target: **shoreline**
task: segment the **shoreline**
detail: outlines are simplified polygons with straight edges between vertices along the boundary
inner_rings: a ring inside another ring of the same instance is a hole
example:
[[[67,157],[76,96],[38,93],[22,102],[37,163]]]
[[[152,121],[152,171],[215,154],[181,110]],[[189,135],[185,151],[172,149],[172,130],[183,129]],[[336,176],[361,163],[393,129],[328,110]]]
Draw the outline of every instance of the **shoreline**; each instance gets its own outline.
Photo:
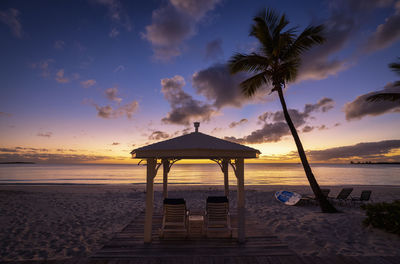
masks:
[[[146,185],[145,181],[144,183],[0,183],[0,187],[3,186],[122,186],[137,186],[135,185],[141,186]],[[387,185],[383,184],[379,185],[369,184],[340,184],[334,185],[330,184],[326,185],[318,184],[322,187],[334,187],[332,188],[339,187],[359,187],[363,186],[376,187],[400,187],[400,185]],[[185,183],[168,183],[168,186],[173,186],[200,187],[208,187],[212,186],[219,187],[225,187],[221,184]],[[307,184],[298,184],[294,185],[286,184],[260,184],[254,185],[256,184],[246,185],[245,183],[245,188],[252,188],[266,186],[276,186],[299,187],[311,187]],[[154,186],[162,186],[164,183],[154,183]],[[236,188],[236,185],[231,184],[228,188]]]
[[[105,185],[0,185],[0,261],[47,260],[59,260],[69,258],[86,258],[95,252],[111,238],[115,232],[119,231],[144,210],[145,184],[107,184]],[[318,206],[287,206],[276,201],[273,194],[280,189],[285,189],[298,192],[302,194],[311,193],[310,187],[305,185],[246,185],[246,213],[250,216],[258,219],[268,232],[276,236],[300,256],[323,256],[337,255],[360,256],[392,256],[399,255],[400,237],[374,228],[362,226],[362,221],[365,217],[365,212],[358,208],[338,206],[342,213],[336,214],[321,214]],[[206,196],[223,195],[223,186],[197,185],[169,185],[169,197],[180,197],[185,198],[189,210],[204,211]],[[353,185],[353,195],[358,197],[362,189],[371,189],[373,202],[400,200],[400,186]],[[155,185],[154,204],[155,211],[161,212],[162,204],[162,184]],[[236,215],[236,186],[230,186],[230,211]],[[341,188],[348,185],[340,186],[322,186],[331,188],[330,196],[336,196]]]

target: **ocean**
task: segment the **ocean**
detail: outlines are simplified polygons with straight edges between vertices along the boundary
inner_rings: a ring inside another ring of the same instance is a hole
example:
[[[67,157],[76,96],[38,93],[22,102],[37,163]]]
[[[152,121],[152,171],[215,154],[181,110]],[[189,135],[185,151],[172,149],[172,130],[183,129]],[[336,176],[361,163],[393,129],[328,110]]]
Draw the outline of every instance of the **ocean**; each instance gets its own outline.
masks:
[[[144,184],[146,180],[146,166],[130,165],[106,165],[90,164],[68,165],[40,164],[1,164],[0,169],[0,184],[133,184]],[[320,185],[400,185],[400,165],[382,164],[311,164],[315,176]],[[245,164],[245,185],[307,185],[308,182],[301,164]],[[223,174],[217,164],[178,164],[173,165],[169,174],[169,184],[218,185],[223,185]],[[229,173],[230,184],[236,185],[236,179],[231,167]],[[162,165],[155,179],[156,184],[162,183]]]

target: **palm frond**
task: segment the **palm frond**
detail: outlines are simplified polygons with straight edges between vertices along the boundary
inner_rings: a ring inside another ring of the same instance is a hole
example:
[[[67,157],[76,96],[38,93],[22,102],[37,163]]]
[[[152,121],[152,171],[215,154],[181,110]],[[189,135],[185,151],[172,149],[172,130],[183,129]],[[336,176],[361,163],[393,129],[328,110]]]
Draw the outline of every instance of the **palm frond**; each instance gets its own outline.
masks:
[[[243,71],[259,73],[258,72],[264,71],[268,68],[269,64],[269,62],[268,58],[259,55],[255,53],[252,53],[248,55],[239,53],[237,53],[228,61],[228,65],[229,69],[232,74]]]
[[[274,55],[279,57],[280,60],[284,60],[286,58],[282,55],[286,54],[287,50],[292,46],[294,39],[295,35],[292,32],[296,29],[292,28],[294,29],[290,29],[290,30],[280,34],[276,39],[278,40],[276,43]]]
[[[370,102],[387,101],[400,101],[400,93],[380,93],[368,97],[366,100]]]
[[[274,29],[273,34],[274,35],[279,35],[284,28],[289,24],[289,22],[286,18],[285,14],[283,14],[280,18],[279,22]]]
[[[265,54],[271,54],[273,47],[273,42],[271,33],[270,28],[270,26],[266,20],[266,15],[265,11],[264,11],[253,19],[254,22],[251,28],[249,35],[252,36],[256,37],[260,42],[265,50]]]
[[[255,37],[259,40],[262,45],[262,46],[267,48],[266,53],[267,54],[269,54],[273,47],[272,46],[272,37],[269,30],[268,26],[263,18],[259,17],[257,17],[253,19],[255,23],[252,25],[249,36],[250,35]]]
[[[262,72],[260,73],[255,75],[247,79],[240,84],[241,88],[242,88],[242,92],[246,97],[250,97],[254,95],[257,90],[264,84],[268,85],[269,84],[270,76],[268,76],[268,72]]]
[[[281,79],[285,81],[286,82],[290,82],[295,80],[297,76],[299,65],[300,67],[300,58],[293,58],[295,59],[285,61],[285,62],[280,65],[280,69],[279,70],[281,74]]]
[[[268,25],[270,32],[274,32],[276,27],[277,27],[279,18],[279,14],[273,9],[271,8],[266,9],[266,11],[260,13],[262,14],[266,14],[264,16],[264,20],[265,20],[267,25]]]
[[[309,50],[313,46],[318,44],[322,44],[325,40],[324,36],[323,35],[324,27],[321,23],[321,25],[315,26],[310,26],[305,29],[297,38],[291,46],[286,55],[288,57],[294,57],[298,56],[305,51]]]
[[[400,63],[394,62],[392,63],[390,63],[389,66],[391,69],[391,70],[400,75]],[[398,59],[400,60],[400,56]]]

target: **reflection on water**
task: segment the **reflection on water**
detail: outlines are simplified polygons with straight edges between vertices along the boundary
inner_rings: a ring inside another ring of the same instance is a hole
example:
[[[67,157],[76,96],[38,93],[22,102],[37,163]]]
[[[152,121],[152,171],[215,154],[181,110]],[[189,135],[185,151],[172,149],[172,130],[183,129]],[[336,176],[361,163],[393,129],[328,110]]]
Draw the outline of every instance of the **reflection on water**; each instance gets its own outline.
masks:
[[[146,167],[134,165],[71,165],[25,164],[23,165],[0,165],[0,184],[9,183],[46,183],[69,184],[110,184],[133,183],[146,183]],[[355,164],[313,164],[312,168],[315,176],[321,185],[363,184],[370,185],[400,185],[400,165],[377,165]],[[245,183],[249,185],[308,185],[302,166],[298,164],[245,164]],[[223,185],[223,174],[217,164],[174,164],[169,174],[169,184],[190,184]],[[162,165],[161,165],[154,183],[162,183]],[[237,184],[232,168],[229,168],[230,184]]]

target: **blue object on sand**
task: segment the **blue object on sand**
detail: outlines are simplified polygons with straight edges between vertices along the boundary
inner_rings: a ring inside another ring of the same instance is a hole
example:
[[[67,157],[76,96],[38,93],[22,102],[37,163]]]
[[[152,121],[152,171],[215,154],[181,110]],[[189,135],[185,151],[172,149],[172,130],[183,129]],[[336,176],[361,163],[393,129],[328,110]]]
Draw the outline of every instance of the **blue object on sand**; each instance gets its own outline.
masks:
[[[287,205],[293,205],[297,204],[300,200],[301,199],[301,195],[295,192],[281,190],[275,193],[275,198],[279,201]]]

